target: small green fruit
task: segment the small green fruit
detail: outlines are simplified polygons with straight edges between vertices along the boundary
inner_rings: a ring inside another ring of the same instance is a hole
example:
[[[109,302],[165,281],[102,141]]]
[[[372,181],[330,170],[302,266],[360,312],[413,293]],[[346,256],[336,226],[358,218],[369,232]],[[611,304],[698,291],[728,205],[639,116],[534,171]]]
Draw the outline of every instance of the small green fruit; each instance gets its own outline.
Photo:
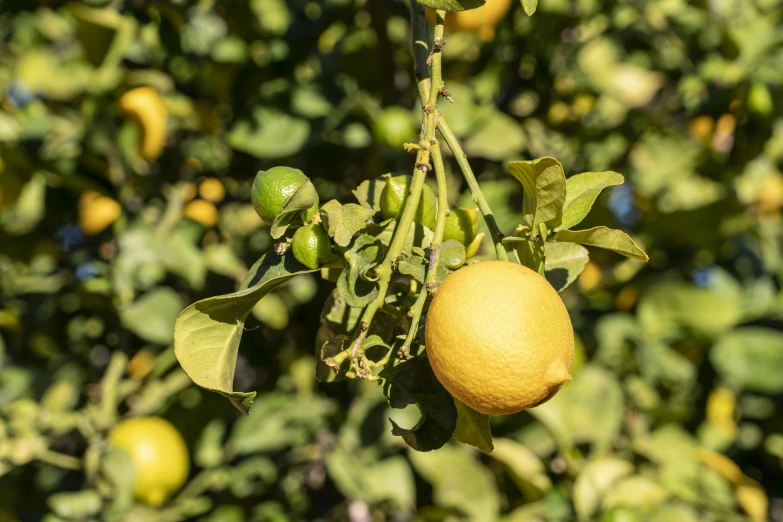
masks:
[[[383,111],[373,123],[373,131],[377,140],[382,143],[396,149],[401,149],[406,142],[417,141],[416,129],[411,117],[411,113],[402,107],[396,106],[390,106],[383,110]]]
[[[748,108],[752,111],[763,116],[769,116],[774,110],[774,103],[773,98],[767,86],[762,83],[755,83],[750,88],[747,99]]]
[[[402,212],[404,202],[410,188],[411,180],[410,176],[400,175],[402,176],[388,177],[386,180],[386,184],[381,193],[380,204],[381,210],[385,219],[398,218]],[[424,185],[419,203],[414,219],[415,222],[427,227],[431,229],[435,228],[437,209],[437,200],[431,189],[426,185]]]
[[[329,259],[330,251],[330,240],[328,234],[320,224],[311,223],[299,228],[293,236],[292,249],[295,258],[304,265],[314,270],[324,263]]]
[[[275,167],[268,170],[258,172],[251,188],[251,201],[254,208],[264,223],[271,226],[277,217],[281,214],[285,204],[288,200],[309,178],[300,170],[288,167]],[[317,212],[319,205],[318,197],[312,207],[302,212],[302,221],[306,223]]]
[[[457,208],[451,210],[446,219],[443,238],[445,240],[452,239],[461,243],[466,247],[472,243],[478,232],[478,208]]]

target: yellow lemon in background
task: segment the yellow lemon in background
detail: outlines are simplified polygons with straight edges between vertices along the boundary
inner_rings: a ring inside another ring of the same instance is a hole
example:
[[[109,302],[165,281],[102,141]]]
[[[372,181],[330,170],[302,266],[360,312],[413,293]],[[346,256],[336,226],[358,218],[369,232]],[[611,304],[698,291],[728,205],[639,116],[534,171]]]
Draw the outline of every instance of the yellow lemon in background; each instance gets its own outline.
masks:
[[[122,212],[122,209],[119,203],[113,199],[93,191],[85,191],[80,198],[79,211],[79,223],[84,232],[90,235],[95,235],[103,231],[118,219]]]
[[[574,334],[567,310],[554,288],[539,274],[521,265],[505,261],[490,261],[470,265],[451,274],[438,289],[427,315],[425,337],[427,354],[436,377],[452,395],[478,412],[493,415],[506,415],[536,406],[552,397],[571,376],[570,372],[574,357]]]
[[[149,87],[137,87],[123,94],[119,101],[119,107],[121,111],[135,120],[141,128],[142,133],[139,148],[139,155],[146,161],[153,161],[159,157],[165,145],[167,128],[167,110],[163,99],[158,92]]]
[[[116,425],[109,434],[109,441],[126,451],[130,456],[136,472],[136,481],[133,495],[139,500],[153,506],[157,506],[163,503],[169,495],[178,490],[187,480],[190,466],[188,449],[181,435],[173,425],[164,419],[157,417],[139,417],[126,420]]]

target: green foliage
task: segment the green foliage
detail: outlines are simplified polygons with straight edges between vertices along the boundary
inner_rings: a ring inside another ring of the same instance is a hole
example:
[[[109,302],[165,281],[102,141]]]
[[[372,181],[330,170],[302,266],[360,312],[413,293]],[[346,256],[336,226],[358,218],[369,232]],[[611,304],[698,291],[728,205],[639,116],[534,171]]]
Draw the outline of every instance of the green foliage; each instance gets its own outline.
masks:
[[[436,223],[411,224],[387,286],[382,268],[401,216],[381,217],[382,172],[410,175],[414,162],[401,147],[407,116],[421,117],[409,41],[407,6],[399,2],[130,2],[87,0],[71,2],[4,2],[0,14],[3,42],[0,81],[0,519],[9,514],[21,520],[273,520],[562,521],[566,520],[737,521],[775,519],[783,471],[780,416],[783,141],[779,0],[710,2],[518,1],[494,29],[495,39],[447,30],[442,55],[445,86],[455,103],[439,98],[437,109],[463,147],[493,218],[478,221],[485,238],[476,256],[466,260],[465,244],[444,241],[430,276]],[[420,328],[427,311],[408,317],[419,297],[465,263],[490,259],[496,251],[493,219],[511,258],[544,273],[566,302],[583,348],[571,382],[547,403],[518,415],[490,419],[455,403],[428,371]],[[105,443],[105,434],[120,418],[163,415],[183,431],[195,468],[185,488],[157,510],[133,501],[133,466]],[[164,149],[154,162],[138,155],[143,129],[118,111],[119,96],[140,85],[159,91],[167,111]],[[261,223],[250,202],[254,173],[279,165],[297,167],[311,178],[271,225]],[[318,272],[295,262],[289,240],[316,211],[331,241],[331,259]],[[463,175],[440,130],[449,208],[481,206]],[[89,190],[117,202],[121,214],[96,235],[85,235],[80,201]],[[361,343],[362,358],[340,358],[362,331],[363,309],[385,295]],[[195,201],[215,210],[216,224],[192,219],[188,205]],[[475,10],[481,1],[423,2],[447,10]],[[396,128],[380,129],[386,107],[395,107]],[[193,383],[229,396],[248,416]],[[223,196],[201,189],[206,180],[218,180]]]

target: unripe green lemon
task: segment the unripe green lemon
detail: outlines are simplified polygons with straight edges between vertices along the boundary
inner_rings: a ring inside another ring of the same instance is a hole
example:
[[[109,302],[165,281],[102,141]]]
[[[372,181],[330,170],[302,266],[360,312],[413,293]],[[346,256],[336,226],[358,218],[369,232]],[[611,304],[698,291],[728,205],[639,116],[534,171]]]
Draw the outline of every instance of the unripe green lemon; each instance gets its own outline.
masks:
[[[467,259],[469,259],[474,256],[475,256],[479,249],[485,235],[482,231],[481,233],[477,234],[475,238],[466,248],[466,255]]]
[[[467,247],[473,242],[478,232],[478,208],[457,208],[451,210],[446,219],[443,238],[445,240],[452,239],[458,241]]]
[[[265,224],[272,225],[274,221],[281,213],[286,202],[309,178],[300,170],[288,167],[275,167],[265,171],[259,171],[253,183],[251,190],[251,201],[254,208]],[[316,197],[315,205],[303,212],[302,220],[306,222],[318,211],[319,202]]]
[[[294,256],[299,262],[308,267],[315,270],[329,259],[330,249],[330,240],[328,234],[320,224],[315,224],[311,223],[297,230],[293,237],[292,248]]]
[[[400,175],[402,176],[388,177],[386,180],[386,184],[381,193],[380,205],[383,216],[387,219],[394,218],[398,218],[402,212],[405,199],[410,187],[411,181],[411,176]],[[437,208],[437,201],[436,197],[430,188],[424,184],[419,204],[414,219],[414,221],[431,229],[435,228]]]
[[[123,449],[129,454],[136,473],[134,496],[141,501],[153,506],[161,505],[167,498],[184,484],[188,476],[190,466],[188,449],[182,436],[172,424],[159,417],[136,417],[119,423],[109,432],[109,440],[115,445]]]
[[[390,106],[383,110],[373,124],[373,130],[377,140],[393,148],[401,148],[405,143],[415,141],[417,131],[412,121],[410,112],[402,107],[396,106]]]

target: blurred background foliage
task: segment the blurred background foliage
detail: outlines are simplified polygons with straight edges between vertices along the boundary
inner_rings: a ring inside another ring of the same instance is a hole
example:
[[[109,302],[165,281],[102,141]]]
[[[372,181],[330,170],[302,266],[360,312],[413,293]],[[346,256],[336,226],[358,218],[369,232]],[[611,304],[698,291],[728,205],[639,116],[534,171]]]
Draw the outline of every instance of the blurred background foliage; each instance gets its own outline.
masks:
[[[251,415],[243,418],[220,397],[195,388],[176,364],[171,348],[174,319],[187,303],[233,291],[251,264],[273,244],[249,203],[249,188],[256,171],[280,164],[301,168],[314,182],[323,200],[349,200],[357,183],[387,172],[409,172],[412,162],[399,145],[417,134],[419,115],[410,55],[406,2],[354,0],[85,0],[78,2],[3,0],[0,7],[0,502],[3,520],[396,521],[783,521],[783,307],[781,250],[783,191],[783,7],[780,0],[542,0],[532,19],[515,2],[495,27],[447,33],[444,70],[454,105],[440,104],[467,151],[503,230],[519,224],[522,187],[504,172],[503,160],[556,156],[568,172],[616,170],[628,178],[597,203],[586,225],[612,223],[632,232],[651,255],[647,265],[597,250],[580,278],[563,293],[579,337],[575,378],[553,400],[529,412],[492,419],[496,450],[489,456],[457,442],[432,453],[409,452],[390,432],[388,418],[412,424],[418,412],[389,409],[377,385],[363,382],[316,384],[313,350],[321,306],[331,287],[313,276],[300,276],[260,301],[241,343],[235,389],[261,391]],[[105,432],[119,416],[164,415],[184,434],[192,456],[191,480],[178,496],[157,510],[123,500],[123,462],[105,454]],[[147,148],[151,124],[121,105],[123,93],[143,85],[159,93],[160,146]],[[470,199],[455,188],[452,203]]]

